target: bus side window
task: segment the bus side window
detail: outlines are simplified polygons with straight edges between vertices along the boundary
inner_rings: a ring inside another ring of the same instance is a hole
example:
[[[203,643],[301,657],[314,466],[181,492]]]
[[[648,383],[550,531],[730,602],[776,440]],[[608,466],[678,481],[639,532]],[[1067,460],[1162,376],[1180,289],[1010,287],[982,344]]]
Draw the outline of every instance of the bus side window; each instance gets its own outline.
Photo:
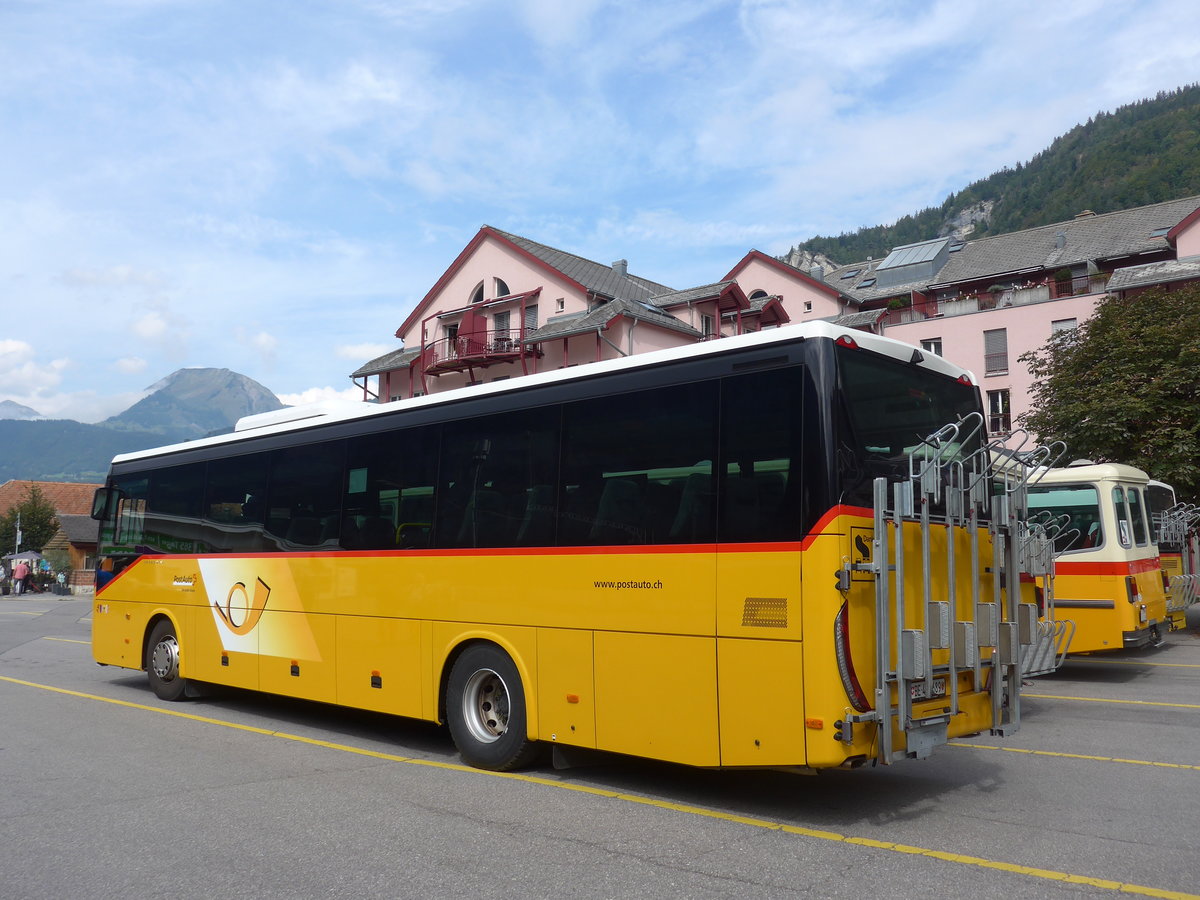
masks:
[[[1132,547],[1132,535],[1130,525],[1129,511],[1126,502],[1124,489],[1118,486],[1112,489],[1112,500],[1116,516],[1118,539],[1122,547]]]
[[[576,401],[563,407],[563,476],[560,490],[559,546],[630,545],[652,543],[702,543],[715,541],[715,500],[714,467],[717,423],[716,382],[706,381]]]
[[[266,513],[267,532],[274,536],[278,548],[285,550],[337,545],[341,498],[341,486],[345,456],[345,441],[330,441],[322,443],[272,450],[270,485]]]
[[[348,441],[346,473],[340,525],[340,546],[352,550],[420,549],[428,546],[433,519],[434,489],[440,431],[437,426],[426,426],[354,437]]]
[[[266,547],[263,534],[267,480],[267,453],[254,453],[209,462],[205,508],[207,542],[213,552],[224,553],[260,550]]]
[[[1128,502],[1131,514],[1135,541],[1138,546],[1147,546],[1147,530],[1144,509],[1141,499],[1141,494],[1136,488],[1130,487],[1127,491]]]
[[[798,541],[811,525],[812,500],[803,493],[804,420],[805,402],[804,368],[798,366],[786,371],[777,370],[730,377],[722,381],[719,541],[724,542]]]
[[[444,425],[443,453],[433,538],[440,547],[481,547],[534,546],[552,541],[553,535],[546,527],[546,487],[557,482],[559,407],[551,406],[454,422]]]

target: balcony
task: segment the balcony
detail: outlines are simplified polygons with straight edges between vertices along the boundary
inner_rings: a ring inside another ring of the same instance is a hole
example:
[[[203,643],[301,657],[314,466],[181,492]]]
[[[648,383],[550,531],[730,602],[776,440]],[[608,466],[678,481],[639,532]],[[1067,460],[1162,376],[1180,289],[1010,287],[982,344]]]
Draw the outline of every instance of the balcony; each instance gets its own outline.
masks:
[[[422,365],[424,373],[434,375],[519,361],[541,355],[537,346],[525,346],[521,344],[520,335],[511,331],[492,330],[475,331],[467,335],[447,337],[425,344],[422,355]]]

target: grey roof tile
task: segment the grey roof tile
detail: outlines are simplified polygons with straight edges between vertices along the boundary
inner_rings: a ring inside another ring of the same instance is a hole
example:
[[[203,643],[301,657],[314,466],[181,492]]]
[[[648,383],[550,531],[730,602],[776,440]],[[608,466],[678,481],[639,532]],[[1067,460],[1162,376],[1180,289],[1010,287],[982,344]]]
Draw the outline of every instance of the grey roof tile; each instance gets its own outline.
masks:
[[[647,300],[652,296],[671,292],[670,287],[633,275],[621,275],[610,266],[601,264],[493,227],[487,226],[492,231],[501,235],[538,259],[582,285],[588,290],[615,299]]]
[[[616,316],[626,316],[693,337],[701,337],[699,331],[667,313],[645,302],[622,299],[617,299],[596,307],[585,314],[556,317],[526,337],[524,344],[531,344],[550,339],[564,337],[596,330]]]
[[[1148,285],[1195,279],[1200,279],[1200,257],[1189,257],[1182,259],[1164,261],[1117,269],[1108,282],[1107,290],[1112,291],[1124,290]]]
[[[420,353],[420,349],[410,349],[400,348],[376,358],[364,364],[352,373],[350,378],[369,376],[404,367],[411,363]]]

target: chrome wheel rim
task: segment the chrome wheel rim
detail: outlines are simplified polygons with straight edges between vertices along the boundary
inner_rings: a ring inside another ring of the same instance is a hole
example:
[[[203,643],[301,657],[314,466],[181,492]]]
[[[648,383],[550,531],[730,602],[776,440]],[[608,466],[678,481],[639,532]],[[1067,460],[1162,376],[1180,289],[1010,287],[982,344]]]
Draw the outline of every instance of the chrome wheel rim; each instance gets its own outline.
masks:
[[[164,683],[169,683],[177,677],[179,672],[179,645],[174,635],[165,635],[156,645],[153,649],[150,662],[151,668],[155,676]]]
[[[499,739],[508,731],[510,711],[509,693],[502,677],[491,669],[481,669],[473,674],[467,681],[462,698],[463,719],[473,738],[481,742],[490,743]]]

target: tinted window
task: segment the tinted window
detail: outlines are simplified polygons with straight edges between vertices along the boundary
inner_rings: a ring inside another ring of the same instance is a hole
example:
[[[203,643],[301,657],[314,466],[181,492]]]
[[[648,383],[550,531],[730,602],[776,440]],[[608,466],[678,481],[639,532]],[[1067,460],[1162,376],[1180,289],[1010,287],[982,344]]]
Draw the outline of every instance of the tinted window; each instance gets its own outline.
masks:
[[[715,539],[715,494],[714,473],[717,389],[712,381],[579,401],[564,407],[563,442],[563,475],[561,483],[558,544],[571,546],[578,545],[709,542]]]
[[[418,549],[428,546],[433,519],[439,433],[436,426],[360,437],[349,440],[341,533],[342,546],[348,549]]]
[[[1125,491],[1120,487],[1113,487],[1112,492],[1112,499],[1115,510],[1119,543],[1124,547],[1131,547],[1132,541],[1129,511],[1125,499]]]
[[[823,493],[819,478],[806,479],[803,475],[806,377],[804,368],[795,367],[728,378],[722,382],[721,432],[720,537],[721,542],[786,541],[799,539],[813,523],[813,510],[828,505],[827,498],[811,496]]]
[[[1133,524],[1134,537],[1138,546],[1145,546],[1147,542],[1147,527],[1146,518],[1140,491],[1132,487],[1127,489],[1127,497]]]
[[[206,538],[212,552],[246,552],[266,548],[262,529],[265,523],[268,471],[268,458],[266,453],[257,453],[209,462],[204,516],[207,521]]]
[[[344,442],[336,441],[277,450],[271,453],[270,491],[266,511],[266,531],[273,536],[278,547],[284,550],[337,546],[339,534],[341,489],[345,447]]]
[[[547,407],[450,423],[443,427],[443,447],[434,532],[438,547],[538,546],[554,543],[554,487],[557,482],[558,430],[558,407]]]

